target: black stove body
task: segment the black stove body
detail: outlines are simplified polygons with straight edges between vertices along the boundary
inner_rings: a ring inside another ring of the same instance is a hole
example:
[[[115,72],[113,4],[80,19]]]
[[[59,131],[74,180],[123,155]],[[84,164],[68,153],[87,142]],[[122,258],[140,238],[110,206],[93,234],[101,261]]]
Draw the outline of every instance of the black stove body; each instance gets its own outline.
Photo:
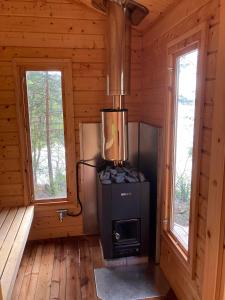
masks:
[[[149,249],[148,250],[149,240],[149,218],[150,186],[149,182],[124,183],[118,184],[114,183],[110,184],[102,184],[98,177],[98,216],[101,242],[103,251],[104,258],[108,259],[140,255],[148,255]]]

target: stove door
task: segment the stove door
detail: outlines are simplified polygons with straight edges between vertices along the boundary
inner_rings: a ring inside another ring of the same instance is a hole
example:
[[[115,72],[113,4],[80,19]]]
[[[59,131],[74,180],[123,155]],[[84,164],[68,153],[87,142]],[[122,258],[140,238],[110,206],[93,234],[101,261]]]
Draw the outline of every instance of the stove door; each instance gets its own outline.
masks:
[[[123,244],[127,244],[140,243],[140,219],[129,219],[127,220],[123,220],[113,221],[113,238],[114,244],[118,244],[116,245]]]

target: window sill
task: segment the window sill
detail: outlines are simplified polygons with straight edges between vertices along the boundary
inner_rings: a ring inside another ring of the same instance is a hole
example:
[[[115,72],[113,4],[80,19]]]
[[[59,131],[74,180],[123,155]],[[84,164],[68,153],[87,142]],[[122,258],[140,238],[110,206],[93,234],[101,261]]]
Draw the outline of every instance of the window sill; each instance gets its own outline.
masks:
[[[72,204],[73,202],[73,201],[66,199],[60,199],[56,200],[35,200],[31,201],[31,205],[32,204],[36,206],[50,206],[61,205],[59,206],[66,204]]]

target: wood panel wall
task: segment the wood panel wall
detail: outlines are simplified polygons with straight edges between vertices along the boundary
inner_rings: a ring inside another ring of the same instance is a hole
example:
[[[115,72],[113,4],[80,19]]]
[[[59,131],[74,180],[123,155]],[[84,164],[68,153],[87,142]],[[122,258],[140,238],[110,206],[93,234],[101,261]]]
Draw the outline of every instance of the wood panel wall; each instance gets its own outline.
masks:
[[[218,35],[219,40],[217,54],[216,76],[215,91],[213,102],[212,138],[210,168],[207,215],[205,256],[203,294],[202,299],[206,300],[217,299],[225,299],[225,259],[224,261],[225,243],[224,237],[225,231],[225,149],[225,134],[224,136],[225,120],[224,116],[225,114],[225,87],[224,83],[225,71],[225,58],[224,53],[225,45],[225,41],[224,37],[225,33],[225,1],[220,1],[220,23]]]
[[[196,263],[194,267],[194,274],[193,279],[186,269],[180,262],[168,244],[162,237],[161,246],[161,265],[165,273],[176,293],[179,299],[199,299],[202,293],[203,273],[205,251],[206,231],[207,205],[208,196],[210,155],[211,148],[212,122],[216,74],[216,68],[218,41],[219,15],[219,1],[215,0],[209,1],[189,1],[184,0],[164,18],[158,22],[144,34],[143,39],[142,83],[141,106],[141,120],[145,122],[164,128],[165,118],[165,105],[167,97],[167,44],[174,39],[180,36],[203,22],[207,22],[209,31],[208,34],[207,57],[206,66],[204,107],[202,117],[201,156],[199,180],[199,194],[196,200],[198,204],[198,219],[196,241],[197,239]]]
[[[76,158],[79,159],[79,134],[78,130],[80,122],[93,122],[100,121],[99,109],[110,106],[111,102],[105,95],[106,82],[105,77],[105,28],[106,24],[104,15],[82,4],[78,1],[62,0],[51,0],[43,1],[29,0],[23,1],[19,0],[9,1],[1,1],[0,8],[0,137],[0,206],[8,206],[23,205],[23,184],[21,172],[18,127],[16,108],[15,85],[12,62],[14,58],[64,58],[71,59],[73,71],[74,116],[75,122],[74,132],[76,139]],[[35,215],[30,238],[44,238],[60,236],[82,234],[82,217],[76,218],[67,218],[61,225],[58,220],[55,211],[58,206],[54,205],[45,207],[39,207],[35,209]],[[137,121],[139,116],[139,101],[141,85],[141,34],[133,29],[132,34],[132,93],[127,99],[127,104],[129,111],[129,117],[131,121]],[[75,205],[71,207],[76,209]]]
[[[72,60],[73,72],[74,113],[75,125],[74,132],[76,139],[76,155],[79,160],[79,134],[78,130],[80,122],[94,122],[99,121],[99,109],[110,105],[110,99],[105,98],[105,42],[104,38],[105,26],[105,16],[75,1],[65,0],[47,0],[43,1],[29,0],[23,1],[19,0],[7,1],[2,0],[0,7],[0,175],[0,206],[8,206],[23,205],[23,184],[21,171],[18,126],[16,111],[15,85],[12,62],[14,58],[68,58]],[[167,87],[167,58],[166,51],[168,42],[188,31],[203,22],[208,22],[209,33],[208,37],[204,108],[202,116],[201,168],[199,176],[198,219],[196,264],[193,278],[179,262],[164,239],[161,244],[161,265],[172,286],[180,299],[199,299],[202,293],[203,273],[205,251],[207,206],[212,128],[212,122],[216,73],[219,19],[219,0],[183,0],[180,4],[145,32],[143,36],[137,31],[132,30],[132,92],[126,103],[129,110],[130,121],[143,121],[163,128],[165,117],[165,103]],[[66,218],[62,224],[58,221],[56,213],[57,205],[35,208],[35,215],[30,238],[45,238],[72,235],[78,235],[83,233],[82,217],[76,218]],[[71,208],[76,210],[75,204]]]

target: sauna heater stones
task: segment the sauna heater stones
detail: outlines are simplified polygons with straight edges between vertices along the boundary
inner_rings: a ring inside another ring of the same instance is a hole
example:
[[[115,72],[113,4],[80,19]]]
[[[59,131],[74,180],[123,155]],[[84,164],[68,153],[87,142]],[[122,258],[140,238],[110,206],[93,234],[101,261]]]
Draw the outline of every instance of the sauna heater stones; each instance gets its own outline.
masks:
[[[132,169],[124,168],[107,168],[98,174],[98,215],[100,235],[104,258],[108,259],[140,255],[148,255],[149,233],[149,213],[150,191],[150,184],[144,179],[143,175]],[[110,176],[106,175],[109,171]]]

